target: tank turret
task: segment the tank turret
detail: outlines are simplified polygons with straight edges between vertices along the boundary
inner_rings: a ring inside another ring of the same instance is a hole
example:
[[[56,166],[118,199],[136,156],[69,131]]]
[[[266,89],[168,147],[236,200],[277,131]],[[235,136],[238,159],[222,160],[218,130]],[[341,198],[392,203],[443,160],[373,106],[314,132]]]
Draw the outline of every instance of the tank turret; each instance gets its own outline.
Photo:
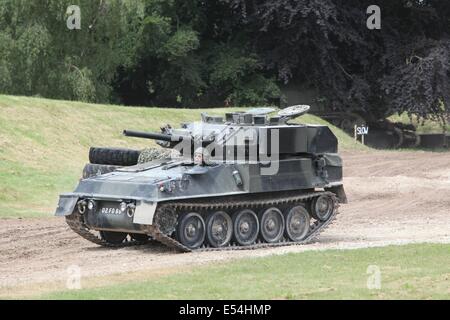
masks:
[[[158,144],[166,148],[174,148],[184,141],[184,149],[188,149],[191,156],[198,147],[208,147],[210,152],[216,160],[227,160],[225,156],[231,152],[227,149],[235,148],[248,158],[250,154],[250,149],[256,150],[259,155],[264,153],[274,155],[281,155],[285,156],[305,153],[318,154],[338,152],[338,143],[336,138],[329,128],[325,126],[316,126],[296,124],[289,124],[290,121],[306,113],[310,107],[301,105],[288,108],[279,112],[276,116],[271,117],[267,116],[276,110],[269,108],[258,108],[244,112],[226,113],[226,118],[202,114],[202,122],[183,124],[181,129],[174,129],[169,125],[163,128],[161,133],[147,133],[128,130],[123,131],[125,136],[157,140]],[[258,155],[254,155],[254,160],[259,160]],[[219,153],[223,158],[218,158]]]

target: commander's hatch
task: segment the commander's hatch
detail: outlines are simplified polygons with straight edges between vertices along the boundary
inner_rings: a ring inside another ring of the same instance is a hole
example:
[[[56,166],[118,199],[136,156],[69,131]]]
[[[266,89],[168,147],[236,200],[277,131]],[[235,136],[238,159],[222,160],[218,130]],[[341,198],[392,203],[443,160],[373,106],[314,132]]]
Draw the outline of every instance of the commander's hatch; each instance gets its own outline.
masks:
[[[251,109],[245,112],[248,114],[251,114],[257,116],[265,116],[276,111],[277,109],[269,107],[259,107]]]
[[[311,107],[308,105],[295,105],[297,106],[292,106],[279,111],[277,115],[278,115],[280,124],[281,123],[287,123],[287,121],[292,120],[301,116],[305,114],[309,111]]]

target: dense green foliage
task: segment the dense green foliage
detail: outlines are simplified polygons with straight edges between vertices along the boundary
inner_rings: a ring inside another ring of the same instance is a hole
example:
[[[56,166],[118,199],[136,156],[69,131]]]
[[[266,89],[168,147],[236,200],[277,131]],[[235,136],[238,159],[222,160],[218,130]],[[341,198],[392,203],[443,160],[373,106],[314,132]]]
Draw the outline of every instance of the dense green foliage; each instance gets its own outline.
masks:
[[[309,0],[252,1],[248,0],[228,0],[234,7],[236,13],[240,15],[241,21],[252,34],[259,34],[252,40],[266,67],[276,72],[279,78],[286,82],[294,80],[307,83],[317,88],[330,107],[339,110],[351,110],[364,114],[365,119],[375,121],[395,113],[407,112],[422,117],[444,118],[449,111],[450,99],[449,59],[450,37],[450,3],[437,0],[381,0],[376,2],[381,10],[381,30],[371,30],[365,26],[369,16],[366,11],[374,2],[369,0],[335,0],[331,1]]]
[[[118,102],[130,105],[156,105],[174,107],[240,105],[270,103],[282,104],[281,86],[288,82],[306,84],[317,89],[319,99],[335,110],[359,110],[375,120],[397,112],[406,112],[423,117],[444,118],[450,103],[449,55],[450,41],[450,3],[436,0],[378,0],[382,15],[382,30],[370,30],[366,27],[368,0],[296,0],[213,0],[1,0],[0,5],[0,93],[31,95],[87,101]],[[80,5],[82,24],[81,30],[69,30],[66,26],[68,5]]]
[[[178,106],[239,105],[264,103],[280,97],[280,91],[273,76],[266,76],[259,58],[248,44],[248,35],[243,32],[236,32],[233,13],[228,4],[220,1],[174,0],[145,0],[145,18],[143,22],[142,39],[138,49],[139,62],[136,66],[121,69],[116,86],[126,104],[153,104],[167,106]]]
[[[131,65],[134,59],[135,49],[134,43],[139,40],[133,29],[140,26],[127,19],[138,10],[133,1],[125,1],[57,0],[1,0],[0,8],[0,92],[5,93],[25,95],[39,95],[48,97],[87,101],[108,101],[114,96],[111,85],[118,67]],[[71,4],[78,4],[82,9],[82,20],[83,26],[81,30],[69,30],[65,24],[68,18],[67,9]]]
[[[261,74],[262,67],[257,56],[245,45],[245,39],[231,39],[232,34],[221,29],[227,21],[226,12],[231,13],[226,4],[197,1],[163,0],[76,0],[1,0],[0,8],[0,92],[21,95],[36,95],[74,100],[105,102],[120,102],[128,104],[155,104],[168,106],[217,105],[229,104],[264,103],[269,99],[279,97],[280,93],[274,81]],[[65,24],[71,13],[67,13],[68,5],[78,5],[81,9],[81,30],[69,30]]]

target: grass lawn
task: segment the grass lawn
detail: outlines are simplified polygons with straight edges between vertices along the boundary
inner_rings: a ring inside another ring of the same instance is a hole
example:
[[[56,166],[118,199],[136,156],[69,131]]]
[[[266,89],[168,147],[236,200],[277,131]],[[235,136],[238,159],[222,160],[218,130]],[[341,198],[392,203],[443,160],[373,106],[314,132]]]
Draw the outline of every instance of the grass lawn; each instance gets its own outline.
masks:
[[[212,299],[450,299],[450,245],[422,244],[418,245],[397,246],[352,250],[338,250],[314,251],[261,258],[246,259],[219,265],[200,267],[193,270],[150,280],[144,280],[103,287],[53,293],[48,295],[39,296],[40,299]],[[377,267],[380,272],[381,289],[369,289],[366,283],[377,284],[372,280]]]
[[[177,126],[183,122],[200,120],[200,113],[223,114],[231,109],[187,109],[137,108],[101,105],[33,98],[0,95],[0,217],[34,217],[51,216],[56,206],[59,193],[72,191],[76,185],[84,165],[88,160],[88,151],[90,146],[128,147],[140,149],[154,145],[153,141],[123,137],[122,132],[125,128],[144,131],[159,131],[160,127],[168,123]],[[340,142],[341,149],[366,149],[337,128],[332,127]],[[305,115],[299,121],[316,124],[328,124],[324,121],[311,115]]]

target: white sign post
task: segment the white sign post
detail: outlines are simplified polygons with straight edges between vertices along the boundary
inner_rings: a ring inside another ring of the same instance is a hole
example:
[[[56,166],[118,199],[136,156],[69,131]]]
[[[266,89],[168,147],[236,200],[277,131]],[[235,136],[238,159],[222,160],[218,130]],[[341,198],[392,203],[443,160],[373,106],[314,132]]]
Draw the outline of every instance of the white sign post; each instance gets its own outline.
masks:
[[[369,131],[369,127],[365,126],[361,126],[355,125],[354,128],[354,137],[356,141],[358,140],[358,136],[361,136],[361,142],[364,146],[365,142],[365,135],[368,135]]]

